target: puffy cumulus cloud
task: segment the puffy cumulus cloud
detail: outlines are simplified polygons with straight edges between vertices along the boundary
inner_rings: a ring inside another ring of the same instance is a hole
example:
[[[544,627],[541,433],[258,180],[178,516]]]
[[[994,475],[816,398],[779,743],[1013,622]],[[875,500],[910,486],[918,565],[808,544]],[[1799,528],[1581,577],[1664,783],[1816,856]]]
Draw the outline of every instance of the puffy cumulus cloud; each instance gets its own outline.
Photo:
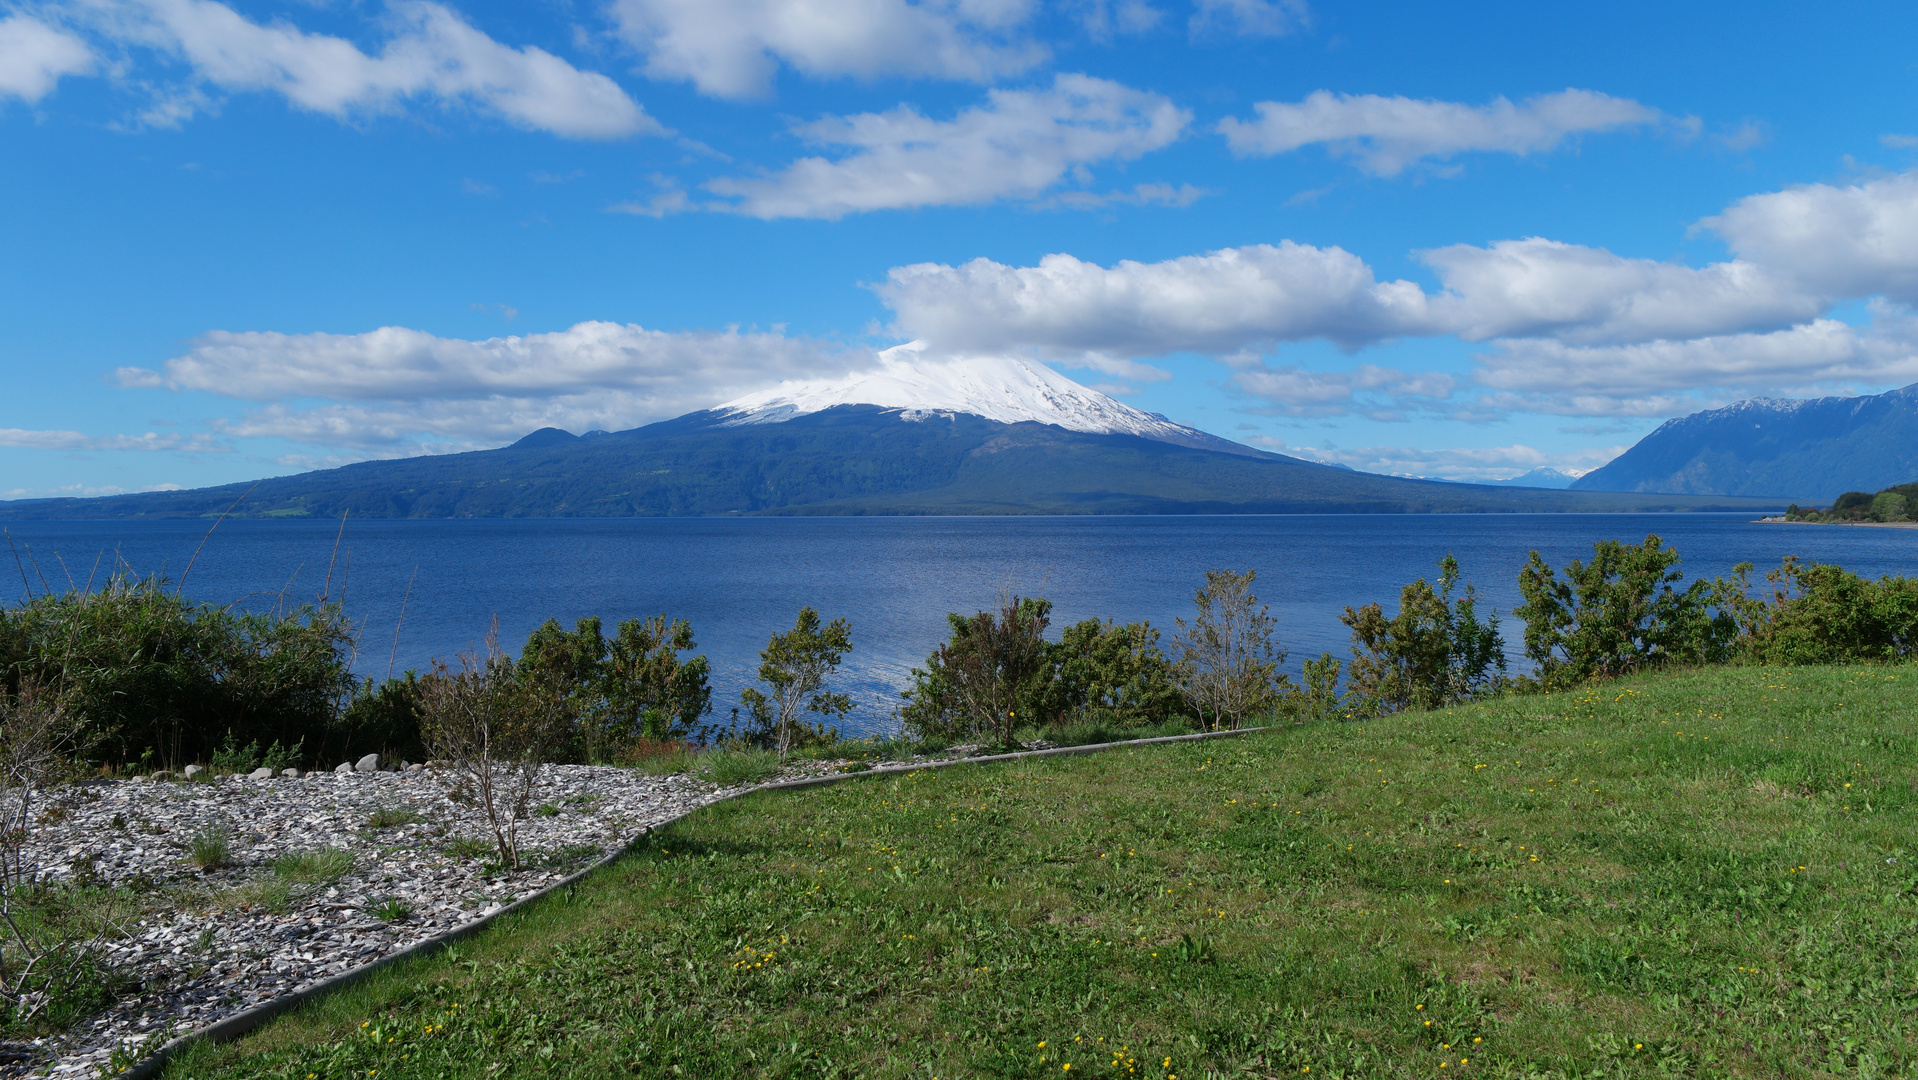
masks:
[[[1035,8],[1031,0],[847,0],[823,5],[812,0],[615,0],[610,9],[621,37],[643,56],[646,74],[657,79],[689,81],[704,94],[728,98],[753,98],[769,93],[780,63],[815,78],[913,76],[982,82],[1028,70],[1047,59],[1046,48],[1019,35]]]
[[[1573,342],[1633,341],[1784,327],[1819,315],[1827,305],[1820,297],[1808,293],[1788,274],[1746,261],[1730,261],[1699,268],[1652,260],[1620,257],[1604,250],[1537,238],[1496,242],[1486,247],[1457,245],[1424,252],[1421,257],[1438,272],[1446,292],[1433,303],[1438,317],[1449,330],[1471,341],[1499,337],[1554,337]]]
[[[1572,136],[1668,123],[1665,113],[1637,102],[1587,90],[1569,89],[1515,103],[1501,97],[1484,106],[1376,95],[1344,95],[1321,90],[1296,103],[1260,102],[1254,104],[1255,120],[1225,119],[1216,128],[1240,156],[1268,156],[1294,151],[1309,145],[1324,145],[1333,155],[1352,159],[1366,173],[1390,177],[1423,159],[1447,160],[1463,152],[1484,151],[1523,155],[1552,150]]]
[[[0,428],[0,447],[70,451],[156,451],[225,453],[231,450],[205,434],[188,435],[145,433],[141,435],[119,435],[97,436],[70,430],[39,430]]]
[[[1085,75],[1060,74],[1046,90],[990,90],[986,104],[966,110],[951,120],[935,120],[903,105],[888,112],[828,118],[799,125],[794,131],[814,144],[848,149],[842,158],[805,157],[768,176],[720,178],[705,185],[711,192],[736,201],[709,206],[761,218],[839,218],[849,213],[928,206],[977,205],[1009,198],[1034,198],[1092,164],[1135,159],[1176,141],[1190,121],[1190,114],[1162,96]]]
[[[50,92],[61,77],[91,72],[96,62],[92,50],[79,37],[25,14],[15,14],[0,20],[0,97],[10,96],[34,103]]]
[[[584,322],[564,331],[474,340],[447,338],[396,326],[353,335],[215,331],[204,335],[160,370],[121,368],[116,374],[121,386],[194,390],[269,404],[239,420],[221,422],[215,429],[232,437],[276,436],[325,446],[399,446],[425,437],[446,444],[495,445],[549,424],[574,430],[629,427],[678,415],[781,379],[837,375],[875,362],[869,350],[839,348],[773,333],[726,331],[672,333],[608,322]],[[325,403],[303,408],[287,402],[314,398]]]
[[[1378,282],[1365,262],[1341,248],[1322,248],[1288,242],[1219,250],[1155,263],[1123,261],[1108,269],[1063,253],[1044,256],[1037,266],[1015,267],[980,258],[956,267],[929,263],[894,268],[877,288],[903,330],[942,345],[979,350],[1032,348],[1055,360],[1090,354],[1141,358],[1183,351],[1230,353],[1263,344],[1321,337],[1352,344],[1431,330],[1426,294],[1416,285],[1405,281]]]
[[[1189,24],[1193,36],[1279,37],[1291,33],[1305,25],[1308,20],[1308,7],[1302,0],[1196,0]]]
[[[1810,184],[1743,198],[1718,215],[1700,223],[1720,234],[1738,255],[1797,276],[1807,288],[1831,297],[1888,296],[1907,303],[1918,302],[1918,171],[1848,185]]]
[[[258,24],[218,0],[97,0],[70,8],[76,22],[118,45],[145,48],[185,60],[196,86],[166,92],[145,119],[153,124],[177,123],[206,105],[200,84],[231,92],[266,92],[280,95],[295,107],[339,118],[398,111],[408,101],[423,100],[447,107],[464,106],[495,115],[519,126],[568,137],[601,139],[666,132],[664,128],[607,76],[582,70],[537,47],[514,48],[492,39],[443,5],[422,0],[402,0],[386,8],[390,35],[375,55],[341,37],[305,32],[287,23]]]
[[[1588,448],[1565,453],[1548,453],[1523,444],[1488,447],[1432,448],[1373,446],[1344,449],[1332,447],[1288,447],[1281,439],[1259,435],[1247,441],[1278,452],[1328,464],[1340,464],[1362,471],[1394,475],[1441,478],[1466,482],[1479,482],[1509,479],[1538,468],[1553,468],[1574,477],[1608,462],[1627,448],[1622,446]]]

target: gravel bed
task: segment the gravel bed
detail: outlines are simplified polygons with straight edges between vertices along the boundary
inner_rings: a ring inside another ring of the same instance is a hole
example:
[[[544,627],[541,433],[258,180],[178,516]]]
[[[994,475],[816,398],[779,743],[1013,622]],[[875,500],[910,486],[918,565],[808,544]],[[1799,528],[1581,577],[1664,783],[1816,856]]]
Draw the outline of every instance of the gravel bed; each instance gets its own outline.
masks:
[[[474,920],[558,880],[652,828],[735,792],[683,774],[656,777],[614,767],[550,766],[543,770],[531,805],[555,808],[519,822],[523,870],[499,873],[483,814],[449,800],[440,771],[329,773],[259,779],[229,776],[208,782],[94,781],[48,793],[53,813],[35,829],[25,854],[43,879],[133,887],[142,909],[105,948],[107,961],[139,982],[138,990],[60,1037],[4,1047],[12,1075],[97,1076],[117,1049],[153,1045]],[[353,854],[352,868],[336,879],[305,886],[281,915],[247,900],[244,886],[275,881],[271,863],[282,855],[340,848]],[[211,827],[229,835],[231,866],[210,873],[194,869],[188,855],[193,836]],[[484,840],[487,852],[461,858],[445,850],[456,837]],[[835,771],[833,763],[795,762],[782,779]],[[370,823],[376,810],[418,821],[379,828]]]

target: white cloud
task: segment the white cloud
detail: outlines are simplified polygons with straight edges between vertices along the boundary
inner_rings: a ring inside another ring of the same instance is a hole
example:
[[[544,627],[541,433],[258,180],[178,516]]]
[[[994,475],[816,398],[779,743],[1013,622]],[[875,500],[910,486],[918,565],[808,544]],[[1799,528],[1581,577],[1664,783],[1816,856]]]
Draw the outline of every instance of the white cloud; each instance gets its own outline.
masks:
[[[564,60],[536,47],[515,48],[491,39],[444,5],[423,0],[401,0],[386,9],[391,34],[375,56],[343,38],[306,32],[286,23],[259,24],[216,0],[102,0],[74,11],[102,36],[120,44],[157,50],[186,60],[196,81],[230,92],[278,93],[295,107],[342,119],[397,111],[412,99],[475,108],[522,127],[574,138],[605,139],[667,131],[607,76],[579,70]],[[191,87],[166,91],[146,118],[149,123],[179,122],[203,104]]]
[[[850,150],[841,158],[805,157],[770,176],[724,178],[707,183],[708,190],[738,201],[711,206],[761,218],[801,217],[837,219],[849,213],[926,206],[975,205],[1010,198],[1033,198],[1093,164],[1134,159],[1177,140],[1191,116],[1164,97],[1084,75],[1060,74],[1046,90],[990,90],[986,105],[965,110],[951,120],[934,120],[905,105],[888,112],[828,118],[797,126],[796,133],[813,144]]]
[[[1566,453],[1548,453],[1524,444],[1488,447],[1429,448],[1386,446],[1347,448],[1288,447],[1283,440],[1259,435],[1246,441],[1281,453],[1329,464],[1342,464],[1362,471],[1395,475],[1433,477],[1470,482],[1508,479],[1537,468],[1548,467],[1576,476],[1608,462],[1627,449],[1623,446],[1583,449]]]
[[[1773,333],[1722,335],[1606,346],[1579,346],[1546,340],[1496,342],[1497,348],[1479,357],[1478,383],[1497,392],[1484,399],[1489,406],[1569,415],[1666,416],[1757,394],[1783,392],[1799,395],[1918,381],[1918,330],[1908,314],[1880,306],[1874,327],[1864,332],[1837,320],[1821,319]]]
[[[1256,102],[1256,120],[1224,119],[1217,127],[1236,154],[1244,156],[1284,154],[1309,145],[1325,145],[1334,156],[1352,158],[1363,171],[1379,176],[1393,176],[1423,159],[1447,160],[1463,152],[1486,151],[1523,155],[1551,150],[1575,135],[1657,125],[1668,121],[1662,112],[1634,101],[1587,90],[1571,89],[1531,98],[1516,105],[1501,96],[1485,106],[1374,95],[1346,95],[1320,90],[1298,103]]]
[[[1827,305],[1818,297],[1805,293],[1790,276],[1743,260],[1719,263],[1698,269],[1679,264],[1620,257],[1607,251],[1538,238],[1497,242],[1487,247],[1456,245],[1422,253],[1422,259],[1437,270],[1447,292],[1433,301],[1439,319],[1465,339],[1551,336],[1574,342],[1642,340],[1784,327],[1819,315]]]
[[[1303,0],[1195,0],[1194,12],[1188,25],[1195,36],[1230,35],[1249,37],[1278,37],[1291,33],[1307,23],[1307,7]]]
[[[1015,267],[980,258],[957,267],[928,263],[893,268],[876,291],[894,309],[902,331],[946,346],[983,351],[1030,347],[1055,360],[1090,354],[1129,357],[1155,356],[1182,351],[1226,353],[1257,345],[1322,337],[1347,344],[1429,330],[1426,296],[1417,285],[1402,281],[1379,283],[1363,260],[1341,249],[1286,243],[1255,245],[1147,264],[1126,260],[1108,269],[1063,253],[1045,256],[1036,267]]]
[[[1813,184],[1747,197],[1700,224],[1721,234],[1736,253],[1743,257],[1796,276],[1810,290],[1834,298],[1883,294],[1906,303],[1918,302],[1918,172],[1909,172],[1847,186]]]
[[[217,428],[232,437],[276,436],[323,445],[377,446],[403,443],[423,435],[444,442],[492,446],[548,424],[575,430],[630,427],[692,411],[781,379],[832,376],[874,362],[869,350],[836,348],[779,334],[736,331],[669,333],[627,324],[587,322],[559,332],[474,340],[450,339],[396,326],[354,335],[210,332],[194,342],[186,354],[165,363],[163,371],[124,367],[116,374],[122,386],[197,390],[271,405]],[[303,397],[332,403],[306,408],[285,404]]]
[[[160,451],[225,453],[231,450],[205,435],[156,434],[95,436],[69,430],[36,430],[7,428],[0,430],[0,447],[71,451]]]
[[[72,34],[24,14],[16,14],[0,20],[0,96],[18,97],[30,103],[38,101],[51,91],[62,76],[88,73],[95,65],[94,55],[84,41]]]
[[[868,80],[886,76],[917,76],[980,82],[1029,70],[1047,57],[1047,49],[1018,34],[1036,6],[1029,0],[838,0],[832,4],[809,0],[614,0],[611,10],[621,36],[645,57],[645,72],[653,78],[690,81],[704,94],[729,98],[752,98],[767,94],[781,62],[812,78],[851,77]]]

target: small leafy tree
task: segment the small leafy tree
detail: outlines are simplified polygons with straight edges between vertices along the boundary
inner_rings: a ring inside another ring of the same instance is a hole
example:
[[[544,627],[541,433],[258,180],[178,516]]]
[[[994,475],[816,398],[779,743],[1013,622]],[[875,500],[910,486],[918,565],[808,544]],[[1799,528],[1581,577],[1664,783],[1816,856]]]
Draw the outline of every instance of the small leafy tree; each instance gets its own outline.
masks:
[[[793,630],[774,634],[761,654],[758,676],[769,692],[751,686],[741,691],[741,698],[764,737],[770,740],[783,758],[798,742],[822,734],[821,725],[805,722],[803,715],[810,713],[830,718],[851,711],[850,697],[825,690],[826,681],[852,647],[848,623],[840,618],[822,626],[818,611],[808,606],[800,610]]]
[[[1482,622],[1477,614],[1478,594],[1470,584],[1456,600],[1451,597],[1461,575],[1457,561],[1450,553],[1440,560],[1439,586],[1436,590],[1423,578],[1403,587],[1398,614],[1388,619],[1379,603],[1346,609],[1340,620],[1352,629],[1352,659],[1348,671],[1350,693],[1358,698],[1358,709],[1367,715],[1440,707],[1495,688],[1503,678],[1505,659],[1496,610]]]
[[[1191,623],[1177,619],[1180,630],[1174,642],[1182,688],[1204,729],[1237,729],[1246,718],[1274,708],[1290,688],[1289,678],[1277,673],[1287,654],[1275,638],[1276,621],[1251,591],[1256,571],[1240,573],[1220,569],[1206,571],[1206,584],[1194,595],[1197,611]]]
[[[1303,689],[1289,696],[1283,704],[1284,711],[1300,721],[1329,719],[1338,712],[1341,702],[1338,686],[1343,667],[1342,661],[1329,652],[1323,652],[1318,659],[1305,661],[1303,665]]]
[[[1712,663],[1728,659],[1736,624],[1730,612],[1713,607],[1721,592],[1716,582],[1697,580],[1680,591],[1677,550],[1663,546],[1659,536],[1649,535],[1641,545],[1608,540],[1595,543],[1591,563],[1571,562],[1562,581],[1535,549],[1520,572],[1519,585],[1526,602],[1514,612],[1526,622],[1525,641],[1527,655],[1537,666],[1538,681],[1549,689],[1574,684],[1596,677],[1614,677],[1669,662]]]

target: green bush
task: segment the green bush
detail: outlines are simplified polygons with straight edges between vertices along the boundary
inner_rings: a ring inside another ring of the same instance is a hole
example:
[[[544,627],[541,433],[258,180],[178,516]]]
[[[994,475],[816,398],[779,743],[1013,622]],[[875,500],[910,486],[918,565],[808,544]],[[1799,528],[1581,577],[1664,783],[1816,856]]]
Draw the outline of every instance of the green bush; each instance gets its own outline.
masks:
[[[379,753],[385,761],[420,761],[426,756],[421,735],[421,683],[417,673],[409,670],[402,676],[376,682],[369,678],[361,681],[342,711],[336,736],[321,751],[321,761],[356,759],[368,753]]]
[[[777,774],[781,766],[781,759],[775,751],[757,748],[719,745],[698,754],[694,772],[702,778],[723,788],[762,783]]]
[[[704,656],[681,657],[696,646],[690,623],[660,615],[645,620],[631,619],[621,622],[613,639],[606,640],[598,617],[580,618],[571,632],[550,619],[529,635],[517,665],[522,678],[539,679],[565,689],[576,733],[560,756],[568,761],[611,762],[630,756],[633,741],[668,742],[704,737],[701,721],[710,711],[709,663]]]
[[[1794,557],[1787,557],[1779,568],[1766,574],[1772,590],[1769,600],[1748,596],[1749,563],[1737,567],[1737,580],[1725,583],[1721,595],[1739,623],[1737,650],[1742,659],[1771,664],[1828,664],[1908,660],[1918,654],[1918,579],[1886,576],[1874,584],[1835,565],[1802,563]]]
[[[1355,610],[1348,606],[1340,620],[1352,629],[1353,659],[1348,668],[1348,691],[1354,711],[1362,715],[1437,708],[1495,690],[1501,684],[1506,664],[1496,611],[1483,621],[1479,620],[1477,591],[1468,583],[1461,597],[1451,598],[1461,571],[1450,553],[1440,561],[1439,586],[1436,590],[1422,578],[1403,587],[1398,614],[1388,619],[1377,602]],[[1323,697],[1323,692],[1315,690],[1309,696]]]
[[[1122,624],[1090,618],[1066,627],[1058,643],[1046,646],[1044,674],[1027,704],[1034,718],[1054,727],[1093,723],[1122,728],[1159,724],[1173,717],[1183,724],[1189,717],[1184,696],[1179,687],[1176,669],[1157,644],[1161,633],[1146,622]]]
[[[36,596],[17,606],[0,609],[0,692],[12,699],[26,683],[56,688],[79,723],[78,752],[86,760],[117,764],[158,760],[172,767],[209,758],[224,746],[318,744],[333,726],[341,702],[353,685],[348,669],[352,632],[338,604],[302,607],[285,616],[237,612],[188,600],[156,579],[114,577],[100,590]]]
[[[1526,622],[1525,648],[1536,667],[1536,682],[1548,688],[1573,685],[1595,677],[1615,677],[1671,662],[1716,663],[1730,658],[1737,624],[1721,604],[1721,582],[1696,580],[1682,590],[1674,587],[1684,576],[1675,569],[1680,555],[1652,534],[1640,545],[1608,540],[1596,542],[1591,563],[1571,562],[1562,581],[1535,549],[1520,572],[1519,585],[1526,602],[1514,612]]]

